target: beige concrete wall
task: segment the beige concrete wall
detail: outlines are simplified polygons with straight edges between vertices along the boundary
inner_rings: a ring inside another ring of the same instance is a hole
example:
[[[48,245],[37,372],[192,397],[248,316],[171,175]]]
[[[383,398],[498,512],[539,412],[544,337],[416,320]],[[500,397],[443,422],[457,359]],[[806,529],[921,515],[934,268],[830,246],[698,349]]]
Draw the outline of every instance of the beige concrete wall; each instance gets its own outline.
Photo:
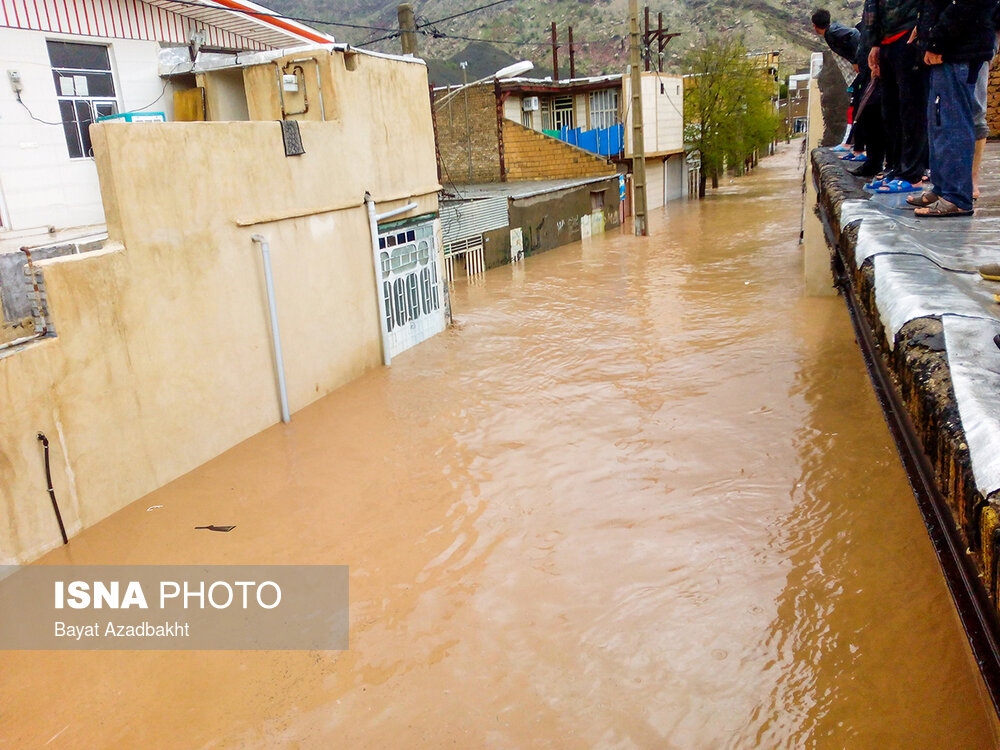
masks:
[[[247,103],[243,72],[239,69],[226,69],[197,76],[197,84],[205,89],[206,119],[216,121],[245,121],[250,119]]]
[[[807,158],[805,168],[802,223],[803,266],[807,295],[812,296],[833,296],[837,293],[833,283],[831,267],[831,250],[827,242],[822,224],[816,212],[818,197],[811,158]],[[813,53],[811,63],[813,74],[808,83],[808,108],[807,155],[819,146],[823,135],[823,116],[818,77],[823,65],[823,54]]]
[[[286,158],[277,122],[208,122],[94,126],[93,135],[110,237],[106,250],[43,262],[50,309],[59,335],[0,358],[0,392],[5,406],[0,425],[0,564],[29,560],[61,542],[46,489],[37,431],[45,431],[51,442],[54,483],[70,533],[95,522],[280,420],[261,257],[249,238],[259,232],[270,240],[290,402],[293,412],[380,363],[379,327],[370,234],[362,196],[368,190],[386,211],[414,196],[420,205],[411,215],[437,210],[435,157],[424,66],[371,57],[357,71],[357,84],[338,89],[339,120],[301,123],[305,155]]]

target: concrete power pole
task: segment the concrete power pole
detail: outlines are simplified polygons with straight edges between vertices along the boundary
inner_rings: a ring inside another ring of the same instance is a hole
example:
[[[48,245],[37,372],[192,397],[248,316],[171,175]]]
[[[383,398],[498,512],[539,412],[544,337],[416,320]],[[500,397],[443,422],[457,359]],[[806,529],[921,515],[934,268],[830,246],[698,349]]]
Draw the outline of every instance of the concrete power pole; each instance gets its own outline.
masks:
[[[402,4],[397,7],[398,20],[403,54],[412,54],[415,58],[418,54],[416,29],[414,13],[411,4]]]
[[[635,236],[648,236],[646,181],[641,85],[642,78],[639,66],[640,62],[640,39],[638,13],[638,0],[629,0],[630,16],[630,65],[633,171],[634,217]]]

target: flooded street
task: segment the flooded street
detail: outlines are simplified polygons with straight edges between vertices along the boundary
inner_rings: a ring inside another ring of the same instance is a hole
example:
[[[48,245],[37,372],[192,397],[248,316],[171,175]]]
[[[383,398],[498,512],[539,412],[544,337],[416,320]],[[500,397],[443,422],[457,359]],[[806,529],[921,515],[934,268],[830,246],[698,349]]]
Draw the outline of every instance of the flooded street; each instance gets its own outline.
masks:
[[[317,563],[350,565],[350,650],[342,652],[12,652],[0,653],[0,748],[250,747],[353,748],[988,748],[997,746],[995,720],[864,368],[842,299],[804,297],[799,245],[800,165],[797,144],[703,202],[679,202],[651,213],[651,239],[618,230],[491,271],[477,284],[460,280],[451,297],[457,325],[320,401],[79,535],[43,563]],[[193,531],[203,524],[236,524],[229,535]]]

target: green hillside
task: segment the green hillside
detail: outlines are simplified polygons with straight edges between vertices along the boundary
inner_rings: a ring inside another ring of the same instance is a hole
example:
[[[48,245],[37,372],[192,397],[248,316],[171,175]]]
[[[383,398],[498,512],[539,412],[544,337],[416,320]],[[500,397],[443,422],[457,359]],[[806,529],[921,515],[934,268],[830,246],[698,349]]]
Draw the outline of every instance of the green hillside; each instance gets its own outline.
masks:
[[[568,73],[567,27],[572,24],[577,45],[576,75],[594,75],[622,71],[628,60],[627,27],[628,0],[513,0],[447,20],[434,22],[487,4],[488,0],[416,0],[412,3],[421,33],[418,38],[421,56],[433,61],[432,78],[438,83],[461,82],[460,60],[468,60],[470,80],[481,70],[491,72],[510,59],[531,59],[546,74],[551,71],[550,22],[556,22],[560,39],[559,64],[563,78]],[[661,0],[660,5],[650,5],[652,24],[655,28],[658,11],[663,13],[664,26],[682,35],[671,42],[664,53],[664,69],[673,70],[686,49],[699,44],[706,33],[741,34],[750,49],[780,49],[787,67],[802,67],[811,51],[823,49],[821,41],[813,35],[809,18],[817,3],[807,0]],[[361,29],[332,26],[321,27],[340,41],[358,45],[391,34],[397,25],[397,3],[380,0],[272,0],[268,5],[290,15],[375,28]],[[837,20],[852,24],[860,17],[862,0],[840,0],[825,5]],[[400,40],[393,38],[370,45],[371,49],[398,53]],[[472,40],[486,40],[490,45],[468,46]]]

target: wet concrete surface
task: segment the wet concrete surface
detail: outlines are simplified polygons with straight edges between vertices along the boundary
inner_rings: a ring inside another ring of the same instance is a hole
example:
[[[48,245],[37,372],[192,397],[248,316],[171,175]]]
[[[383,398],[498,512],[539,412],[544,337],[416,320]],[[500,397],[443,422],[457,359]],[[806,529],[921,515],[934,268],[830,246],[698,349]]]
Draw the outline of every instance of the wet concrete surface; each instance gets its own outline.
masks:
[[[799,247],[800,155],[794,146],[703,202],[678,203],[653,213],[651,239],[632,238],[626,228],[489,272],[481,283],[459,283],[453,294],[456,326],[245,443],[79,535],[43,563],[337,563],[351,566],[351,650],[344,652],[5,652],[0,655],[0,747],[121,747],[806,748],[984,748],[997,746],[995,722],[904,475],[866,377],[842,300],[804,298]],[[237,524],[228,535],[192,530],[210,524]]]

